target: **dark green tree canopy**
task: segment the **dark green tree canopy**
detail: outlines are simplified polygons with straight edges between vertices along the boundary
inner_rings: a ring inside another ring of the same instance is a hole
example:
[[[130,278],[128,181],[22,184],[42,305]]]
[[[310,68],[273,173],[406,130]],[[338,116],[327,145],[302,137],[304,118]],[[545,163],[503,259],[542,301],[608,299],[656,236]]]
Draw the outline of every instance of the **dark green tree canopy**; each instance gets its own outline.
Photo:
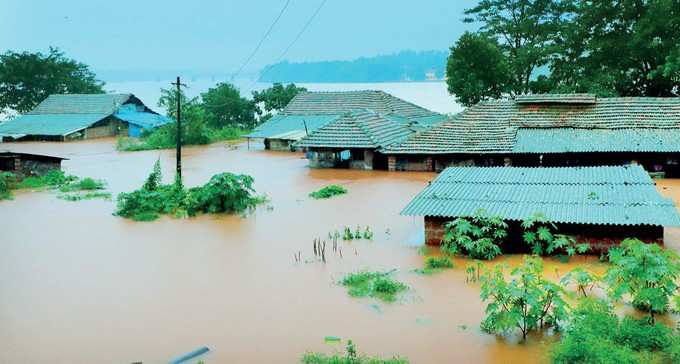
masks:
[[[0,111],[13,110],[20,113],[29,111],[51,94],[60,93],[103,93],[103,82],[97,80],[95,75],[87,65],[64,56],[63,52],[56,48],[50,48],[48,54],[26,52],[20,53],[8,51],[0,56]]]
[[[302,87],[298,87],[293,83],[284,86],[280,83],[274,83],[272,87],[266,89],[261,91],[253,91],[253,98],[256,103],[263,103],[264,111],[269,112],[276,110],[277,111],[282,110],[298,93],[306,91],[308,90]],[[259,110],[261,114],[261,110]]]
[[[219,128],[227,126],[250,128],[255,125],[255,118],[256,106],[254,100],[249,100],[241,96],[239,89],[229,83],[218,83],[215,88],[210,88],[207,92],[200,94],[203,101],[203,107],[205,111],[206,120],[210,126]]]
[[[451,53],[447,62],[447,85],[449,93],[456,95],[457,101],[467,106],[492,98],[500,98],[505,91],[510,80],[509,69],[505,58],[497,43],[485,35],[466,32],[451,49]]]

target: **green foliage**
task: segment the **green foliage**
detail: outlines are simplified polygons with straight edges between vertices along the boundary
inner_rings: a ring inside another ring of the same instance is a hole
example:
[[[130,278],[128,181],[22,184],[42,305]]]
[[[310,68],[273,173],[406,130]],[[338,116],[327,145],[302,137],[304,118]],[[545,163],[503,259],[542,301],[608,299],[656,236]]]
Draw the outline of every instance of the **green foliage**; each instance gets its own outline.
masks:
[[[213,128],[233,127],[247,129],[251,128],[255,126],[255,118],[256,106],[254,100],[249,100],[241,96],[239,89],[229,83],[218,83],[215,87],[211,88],[206,92],[201,94],[203,108],[205,111],[205,118],[207,125]]]
[[[396,357],[389,359],[383,359],[376,357],[367,357],[358,354],[356,347],[352,340],[348,340],[346,347],[346,352],[344,356],[342,356],[338,353],[327,355],[323,353],[317,353],[309,352],[304,354],[301,359],[301,363],[306,364],[409,364],[407,360]]]
[[[455,95],[458,102],[466,106],[472,105],[480,101],[495,98],[500,98],[505,91],[509,80],[509,69],[505,58],[496,41],[482,34],[477,34],[465,32],[452,48],[447,63],[447,87],[450,94]]]
[[[559,328],[560,323],[566,320],[569,306],[564,299],[565,292],[560,286],[542,278],[543,268],[542,260],[537,257],[526,257],[522,265],[512,270],[509,282],[505,278],[503,265],[497,265],[494,270],[486,273],[481,277],[481,291],[480,296],[483,301],[489,301],[485,311],[486,316],[481,325],[485,331],[493,333],[506,333],[519,329],[522,333],[523,339],[526,339],[528,332],[539,329],[547,325]]]
[[[16,176],[10,172],[0,171],[0,200],[9,199],[12,197],[11,190],[16,188]]]
[[[583,297],[587,297],[589,292],[594,288],[601,279],[601,278],[594,274],[580,267],[577,267],[568,273],[562,278],[560,283],[565,286],[572,283],[575,285],[579,293],[583,294]]]
[[[442,251],[448,254],[465,254],[476,259],[484,259],[491,260],[501,254],[501,250],[500,245],[507,236],[507,225],[502,218],[497,216],[491,217],[487,216],[483,210],[479,210],[471,217],[461,217],[444,225],[446,230],[444,235],[441,247]]]
[[[20,53],[8,51],[0,56],[0,111],[13,110],[19,113],[24,113],[31,110],[51,94],[78,93],[103,93],[103,83],[97,80],[95,74],[84,64],[64,56],[64,53],[57,48],[50,48],[48,54],[25,52]]]
[[[326,199],[335,196],[345,194],[347,193],[347,189],[339,185],[332,184],[334,185],[329,185],[324,187],[317,191],[310,193],[309,196],[315,199]]]
[[[468,263],[465,270],[466,274],[466,282],[468,283],[480,281],[481,277],[482,263],[478,260],[476,260],[472,263]]]
[[[541,256],[546,255],[551,255],[557,253],[565,253],[570,257],[576,254],[583,254],[591,249],[590,244],[586,243],[577,243],[574,237],[555,233],[557,226],[553,223],[542,214],[537,213],[523,220],[522,225],[525,231],[523,234],[523,239],[531,248],[532,254]]]
[[[680,275],[680,261],[677,254],[669,250],[664,249],[656,244],[648,244],[636,239],[626,239],[621,243],[620,247],[609,249],[609,260],[611,264],[606,273],[605,279],[609,285],[609,294],[612,299],[619,300],[628,293],[632,298],[634,305],[640,309],[649,312],[653,322],[655,314],[666,312],[670,299],[678,289],[677,280]]]
[[[449,257],[445,256],[442,256],[438,257],[431,257],[427,258],[425,262],[426,268],[432,269],[453,268],[453,263]]]
[[[408,289],[406,285],[398,281],[393,280],[389,276],[391,272],[377,272],[361,271],[347,275],[340,281],[341,285],[348,287],[348,293],[354,297],[371,297],[380,299],[384,301],[391,302],[395,300],[397,294]]]
[[[292,83],[285,86],[280,83],[274,83],[271,87],[260,91],[252,91],[253,99],[256,104],[262,104],[265,113],[270,114],[274,111],[279,111],[286,107],[286,106],[298,93],[307,91],[307,88],[299,87]],[[258,105],[257,112],[259,114],[263,114],[263,110]]]
[[[676,362],[673,356],[678,337],[673,335],[671,329],[659,324],[651,324],[645,320],[637,320],[627,317],[620,321],[606,302],[594,299],[583,299],[573,312],[571,321],[560,341],[553,346],[550,355],[553,363],[560,364],[598,363],[617,364],[623,363]]]
[[[350,228],[346,226],[345,226],[343,230],[343,234],[342,236],[343,240],[347,241],[348,240],[353,240],[355,237]]]
[[[59,195],[58,197],[67,201],[72,201],[72,202],[84,200],[97,199],[101,199],[110,200],[112,196],[110,192],[102,192],[94,191],[96,192],[76,193],[68,193]]]
[[[161,174],[159,162],[157,161],[152,172],[141,189],[128,193],[119,193],[116,215],[139,221],[148,221],[156,219],[160,214],[170,214],[176,216],[193,216],[199,213],[239,213],[255,207],[259,203],[264,202],[263,198],[254,196],[253,181],[252,177],[245,175],[236,175],[229,173],[223,173],[215,175],[203,186],[188,189],[184,189],[180,183],[165,185],[160,184]]]
[[[366,226],[363,234],[363,238],[367,240],[372,240],[374,235],[372,231],[370,230],[369,226]]]
[[[91,191],[100,190],[105,188],[105,182],[87,177],[86,178],[73,180],[73,181],[61,183],[59,189],[62,192],[87,191]]]

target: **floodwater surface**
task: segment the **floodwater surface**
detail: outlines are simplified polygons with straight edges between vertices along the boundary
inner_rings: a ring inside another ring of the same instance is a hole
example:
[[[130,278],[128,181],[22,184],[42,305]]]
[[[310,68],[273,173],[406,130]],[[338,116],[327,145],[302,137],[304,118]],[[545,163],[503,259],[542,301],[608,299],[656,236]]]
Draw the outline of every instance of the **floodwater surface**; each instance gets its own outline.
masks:
[[[0,202],[0,363],[164,363],[177,356],[205,345],[211,349],[205,363],[296,363],[305,351],[342,351],[347,339],[353,339],[361,353],[386,357],[400,355],[415,363],[519,363],[542,362],[554,337],[536,334],[523,344],[516,335],[501,338],[481,332],[479,328],[485,305],[480,302],[478,283],[465,283],[465,260],[455,259],[455,269],[428,276],[412,272],[423,265],[424,256],[418,252],[423,240],[423,219],[399,216],[400,209],[435,176],[427,173],[309,169],[302,154],[266,151],[243,144],[185,148],[183,157],[185,184],[191,186],[204,183],[214,174],[226,171],[253,175],[257,192],[270,200],[250,215],[205,215],[188,219],[162,218],[153,222],[136,222],[113,216],[115,201],[95,200],[72,202],[57,199],[55,192],[17,192],[13,200]],[[112,194],[138,189],[159,157],[168,183],[174,175],[174,151],[116,152],[114,139],[67,143],[22,143],[2,145],[13,150],[57,155],[70,158],[62,164],[67,173],[106,180]],[[361,269],[396,270],[395,276],[411,288],[395,304],[351,297],[337,282],[344,274]],[[340,244],[343,254],[328,252],[326,265],[313,258],[312,239],[327,237],[330,231],[369,226],[376,233],[373,241],[357,240]],[[600,272],[603,268],[595,257],[573,259],[568,264],[546,259],[545,275],[555,280],[578,264]],[[349,190],[348,194],[327,200],[312,200],[307,194],[329,184],[341,184]],[[522,256],[509,256],[492,262],[520,263]],[[325,344],[324,336],[341,336],[341,344]],[[672,195],[680,186],[669,181],[664,191]],[[294,262],[296,252],[301,252],[302,262]],[[668,233],[677,240],[680,234]]]

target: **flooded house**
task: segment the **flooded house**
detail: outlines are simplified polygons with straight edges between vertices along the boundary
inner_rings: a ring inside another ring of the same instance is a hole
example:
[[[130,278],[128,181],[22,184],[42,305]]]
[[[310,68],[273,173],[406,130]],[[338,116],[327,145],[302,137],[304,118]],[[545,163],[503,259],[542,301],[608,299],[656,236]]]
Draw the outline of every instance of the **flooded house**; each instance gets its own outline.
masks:
[[[122,94],[55,94],[51,95],[29,112],[0,124],[0,138],[5,141],[10,140],[29,140],[62,141],[78,139],[86,139],[124,135],[139,137],[143,131],[150,130],[170,122],[170,119],[155,112],[146,106],[140,99],[129,93]]]
[[[680,98],[624,97],[598,97],[588,94],[547,94],[518,96],[513,100],[486,101],[468,108],[451,119],[419,133],[402,142],[384,148],[392,170],[417,170],[440,171],[449,166],[586,166],[640,164],[651,172],[673,176],[680,174]]]
[[[558,233],[572,235],[580,242],[590,242],[595,251],[602,250],[627,238],[635,237],[648,242],[663,243],[664,226],[680,226],[680,218],[673,202],[659,194],[649,174],[639,165],[623,166],[561,167],[448,167],[440,174],[403,209],[402,215],[424,217],[425,242],[430,245],[439,245],[445,232],[445,223],[460,217],[469,217],[482,210],[489,216],[500,216],[509,224],[509,242],[514,245],[523,244],[521,222],[532,215],[541,214],[556,224]]]
[[[419,128],[423,130],[441,121],[445,120],[445,116],[421,107],[382,91],[363,90],[363,91],[304,92],[297,94],[282,111],[244,137],[264,140],[265,148],[275,150],[294,150],[296,142],[327,124],[338,119],[341,115],[352,110],[365,109],[379,113],[393,120]]]
[[[364,109],[348,111],[302,139],[294,145],[306,149],[310,160],[310,167],[317,168],[329,168],[344,167],[354,169],[387,169],[387,157],[377,151],[393,143],[403,140],[416,132],[406,124],[396,121],[376,112]]]
[[[42,176],[53,170],[61,170],[61,162],[67,158],[38,154],[15,152],[4,150],[0,150],[0,171],[7,172],[12,172],[20,180],[29,176]]]

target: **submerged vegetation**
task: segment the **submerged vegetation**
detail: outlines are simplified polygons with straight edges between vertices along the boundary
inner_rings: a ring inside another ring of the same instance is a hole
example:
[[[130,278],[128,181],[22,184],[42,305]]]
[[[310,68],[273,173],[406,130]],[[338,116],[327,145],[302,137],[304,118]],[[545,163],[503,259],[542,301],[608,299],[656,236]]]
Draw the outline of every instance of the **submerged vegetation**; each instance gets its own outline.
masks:
[[[171,123],[160,127],[150,133],[145,135],[139,140],[133,138],[123,137],[119,137],[117,141],[117,149],[123,151],[137,151],[176,148],[177,132],[177,128],[176,123]],[[219,141],[236,140],[246,133],[244,130],[232,127],[225,127],[217,129],[208,127],[202,124],[201,123],[183,125],[182,145],[202,145],[214,143]]]
[[[306,364],[409,364],[408,360],[396,357],[389,359],[383,359],[376,357],[369,357],[358,354],[357,350],[352,340],[349,340],[346,346],[345,355],[338,353],[327,355],[323,353],[319,353],[309,352],[304,354],[301,359],[301,363]]]
[[[388,302],[392,302],[396,300],[396,295],[408,289],[406,285],[389,277],[392,272],[379,272],[362,271],[346,275],[340,282],[343,286],[348,287],[348,293],[354,297],[373,297]]]
[[[559,253],[566,253],[569,258],[577,254],[584,254],[592,248],[588,242],[581,243],[577,243],[575,238],[571,236],[556,233],[557,228],[555,224],[549,220],[543,214],[537,213],[523,220],[521,225],[524,229],[523,238],[525,242],[529,245],[533,254],[541,256]]]
[[[348,190],[341,186],[333,184],[334,185],[329,185],[324,187],[317,191],[310,193],[309,196],[315,199],[325,199],[333,197],[339,195],[346,194]]]
[[[57,197],[70,201],[77,201],[85,199],[104,198],[110,198],[110,193],[99,191],[105,189],[105,184],[102,180],[97,180],[87,177],[82,179],[76,176],[70,175],[66,175],[62,170],[53,170],[42,176],[29,176],[18,182],[16,176],[10,172],[2,172],[0,175],[0,200],[11,198],[11,190],[18,189],[26,189],[39,190],[44,189],[57,190],[62,193]]]
[[[254,195],[253,180],[251,176],[226,173],[214,175],[207,183],[202,186],[185,189],[179,181],[168,185],[161,184],[161,170],[159,161],[157,161],[152,172],[147,179],[142,188],[129,193],[122,193],[117,196],[118,205],[116,215],[139,221],[149,221],[158,218],[160,214],[168,214],[179,217],[194,216],[199,213],[240,213],[253,208],[265,199]]]
[[[476,259],[483,259],[492,260],[497,256],[501,255],[501,250],[500,245],[507,236],[507,225],[500,216],[489,217],[483,210],[479,210],[471,218],[461,217],[445,225],[446,231],[442,242],[441,249],[444,253],[451,254],[464,254]]]
[[[444,269],[449,269],[454,267],[454,264],[448,256],[440,256],[438,257],[429,257],[425,259],[425,267],[420,269],[416,269],[415,272],[417,273],[429,275],[440,271]]]

